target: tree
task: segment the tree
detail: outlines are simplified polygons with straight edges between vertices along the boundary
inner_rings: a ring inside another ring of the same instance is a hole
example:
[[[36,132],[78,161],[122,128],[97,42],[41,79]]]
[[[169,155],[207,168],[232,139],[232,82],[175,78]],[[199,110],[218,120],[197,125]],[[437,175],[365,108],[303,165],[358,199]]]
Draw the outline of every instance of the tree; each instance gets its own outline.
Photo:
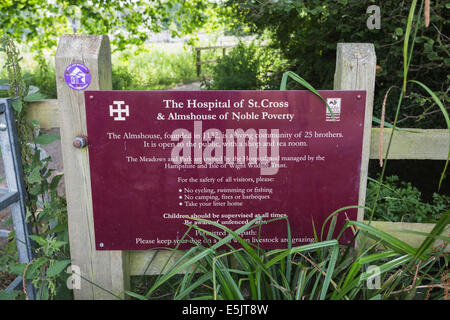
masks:
[[[225,4],[237,19],[242,21],[255,32],[261,34],[265,32],[270,35],[273,47],[278,48],[291,64],[291,70],[305,78],[317,88],[331,90],[335,66],[336,48],[338,42],[369,42],[374,43],[380,68],[377,76],[375,106],[377,114],[379,115],[384,95],[391,85],[401,85],[402,77],[401,63],[402,55],[403,31],[412,1],[408,0],[402,1],[314,0],[293,1],[287,0],[227,0]],[[431,89],[439,95],[441,101],[449,101],[448,94],[450,86],[449,68],[450,64],[450,56],[449,52],[450,38],[445,33],[449,28],[450,5],[444,1],[433,1],[429,28],[421,27],[416,38],[415,53],[410,68],[410,79],[419,79],[429,85]],[[445,127],[445,122],[439,113],[428,114],[433,104],[429,97],[413,93],[408,98],[403,109],[406,114],[401,126],[438,127]],[[366,20],[371,16],[365,12],[369,6],[377,3],[381,10],[381,29],[368,29]],[[387,120],[392,121],[395,108],[390,108],[388,99]],[[419,22],[423,27],[423,18]]]
[[[20,42],[27,42],[31,45],[31,49],[40,52],[45,48],[53,48],[56,44],[58,37],[63,33],[106,34],[110,35],[114,50],[121,50],[130,45],[140,45],[149,37],[149,33],[159,31],[170,28],[173,35],[190,34],[207,22],[207,16],[205,12],[208,6],[209,0],[91,0],[87,1],[79,0],[2,0],[0,4],[0,30]]]

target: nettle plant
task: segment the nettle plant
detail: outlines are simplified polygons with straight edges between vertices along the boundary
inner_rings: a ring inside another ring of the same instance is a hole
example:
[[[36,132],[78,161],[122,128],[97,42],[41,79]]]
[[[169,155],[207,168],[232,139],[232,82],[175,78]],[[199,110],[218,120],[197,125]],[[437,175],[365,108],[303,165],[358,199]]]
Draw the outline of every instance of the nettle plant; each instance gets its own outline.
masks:
[[[450,197],[437,193],[433,193],[431,203],[423,201],[421,192],[409,182],[400,181],[397,176],[391,176],[385,178],[378,197],[378,202],[373,216],[377,220],[397,222],[407,222],[434,223],[440,219],[441,213],[450,207]],[[366,203],[370,204],[374,201],[377,194],[379,181],[369,178],[366,199]],[[369,218],[369,211],[367,211],[367,218]]]
[[[67,214],[65,198],[58,194],[58,186],[63,176],[62,174],[55,174],[55,170],[48,168],[52,161],[51,157],[47,156],[41,146],[52,143],[60,137],[56,135],[41,133],[38,120],[27,120],[27,103],[41,99],[45,97],[37,92],[29,94],[30,89],[22,75],[19,62],[21,59],[14,43],[9,37],[3,35],[0,39],[0,50],[6,58],[5,67],[8,73],[8,79],[1,82],[9,84],[8,96],[14,99],[12,103],[17,124],[25,182],[27,191],[26,204],[27,222],[31,224],[33,233],[30,237],[33,241],[35,257],[29,264],[17,264],[16,239],[13,230],[9,236],[5,254],[16,257],[14,265],[8,260],[10,264],[3,269],[31,280],[37,289],[37,299],[48,299],[58,297],[70,297],[70,293],[66,288],[65,283],[68,276],[64,271],[70,260],[68,241]],[[8,294],[8,298],[14,298],[21,293],[18,291]],[[24,292],[27,299],[26,291]]]

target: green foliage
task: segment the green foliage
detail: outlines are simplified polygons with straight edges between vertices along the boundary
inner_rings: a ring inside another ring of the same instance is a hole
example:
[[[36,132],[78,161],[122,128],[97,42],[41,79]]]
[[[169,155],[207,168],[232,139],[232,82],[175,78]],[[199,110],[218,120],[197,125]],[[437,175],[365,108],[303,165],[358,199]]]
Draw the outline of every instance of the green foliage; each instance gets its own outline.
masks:
[[[423,202],[420,191],[409,182],[399,181],[398,176],[391,176],[384,179],[379,196],[378,201],[374,215],[375,220],[398,222],[407,222],[434,223],[440,219],[442,213],[450,209],[450,197],[445,195],[434,193],[432,203]],[[368,206],[373,206],[376,197],[376,193],[378,185],[378,181],[374,180],[369,180],[366,198],[366,202]],[[367,214],[366,219],[370,218]]]
[[[163,44],[163,45],[147,48],[141,48],[141,50],[126,50],[113,56],[113,90],[160,90],[170,88],[181,83],[188,83],[197,79],[196,74],[193,57],[189,51],[177,44]]]
[[[18,51],[13,41],[8,37],[3,36],[0,40],[0,49],[6,53],[7,59],[8,82],[10,86],[9,95],[16,98],[13,103],[21,148],[22,163],[27,193],[26,202],[27,222],[31,223],[33,233],[30,237],[35,245],[35,259],[28,264],[13,264],[11,260],[6,261],[9,265],[8,272],[17,274],[33,280],[33,283],[38,290],[37,299],[49,299],[61,297],[67,297],[68,292],[65,281],[68,276],[63,269],[70,262],[69,254],[66,199],[58,194],[58,186],[63,175],[55,175],[54,170],[49,168],[52,159],[48,157],[42,158],[40,144],[48,144],[58,140],[59,136],[48,134],[36,135],[38,123],[34,121],[26,121],[27,102],[42,99],[42,95],[37,93],[28,94],[29,87],[22,75],[19,63],[20,59]],[[16,257],[16,240],[12,231],[6,251],[10,257]]]
[[[20,293],[20,291],[15,291],[7,292],[3,290],[0,290],[0,300],[15,300]]]
[[[32,85],[38,87],[40,93],[49,99],[57,99],[56,88],[56,83],[55,70],[53,66],[47,61],[43,59],[38,59],[40,60],[37,68],[31,72],[24,73],[24,77],[25,81],[28,85]]]
[[[275,48],[279,49],[291,65],[289,69],[307,79],[317,89],[332,89],[336,52],[336,42],[362,42],[374,43],[377,55],[377,64],[381,67],[376,81],[374,112],[380,118],[382,102],[387,89],[393,85],[401,86],[403,74],[397,67],[403,56],[403,47],[398,44],[403,42],[407,34],[404,30],[412,1],[384,1],[377,3],[355,0],[338,1],[330,0],[281,1],[231,0],[225,2],[235,18],[243,21],[254,32],[258,34],[268,33]],[[445,31],[449,29],[449,8],[445,6],[445,1],[432,2],[431,25],[427,28],[423,27],[423,19],[419,20],[420,29],[417,33],[414,47],[415,53],[409,64],[409,78],[420,80],[428,85],[437,95],[441,101],[450,102],[448,95],[450,83],[449,71],[450,64],[449,47],[450,43]],[[439,114],[433,113],[435,106],[434,101],[428,96],[417,92],[404,97],[402,117],[398,119],[403,127],[440,128],[445,127],[445,123]],[[381,29],[369,30],[365,24],[369,16],[366,12],[367,7],[372,4],[380,5],[381,11]],[[386,121],[392,122],[395,115],[395,105],[388,99],[386,114]],[[291,83],[291,88],[299,88],[295,83]],[[275,89],[279,86],[275,84],[271,89]]]
[[[385,175],[390,149],[397,124],[399,119],[400,109],[404,100],[407,89],[409,68],[415,56],[413,55],[418,32],[421,28],[422,11],[424,6],[424,0],[422,0],[417,16],[415,15],[417,3],[418,1],[414,0],[409,10],[408,19],[406,23],[405,33],[405,37],[403,41],[403,85],[398,98],[398,101],[393,122],[393,129],[389,138],[386,154],[386,159],[383,164],[374,199],[372,203],[372,208],[369,215],[369,221],[372,221],[373,217],[378,205],[382,188],[382,183]],[[440,108],[443,116],[442,117],[446,123],[450,133],[450,119],[447,111],[438,97],[429,87],[418,81],[410,80],[410,82],[417,84],[425,90],[430,97]],[[446,161],[439,183],[439,189],[446,175],[448,165],[450,158]]]
[[[205,245],[194,243],[192,249],[178,253],[182,255],[175,263],[170,264],[172,257],[168,257],[163,273],[149,280],[149,287],[138,292],[125,292],[131,297],[138,299],[161,299],[262,300],[282,299],[291,300],[321,300],[390,299],[442,299],[446,297],[446,291],[436,285],[441,279],[441,273],[448,268],[448,260],[440,258],[443,249],[430,250],[435,237],[439,236],[445,226],[449,223],[450,211],[447,211],[417,250],[400,240],[366,224],[349,220],[338,235],[348,228],[357,228],[363,239],[370,238],[374,241],[356,249],[352,243],[345,245],[338,244],[339,236],[334,240],[325,240],[301,246],[291,246],[290,241],[284,249],[265,250],[241,238],[241,234],[251,229],[258,230],[258,235],[266,224],[285,219],[289,236],[289,224],[286,218],[263,221],[260,216],[234,231],[224,226],[208,220],[192,218],[193,222],[182,239],[189,239],[189,232],[197,231],[210,241]],[[379,266],[380,287],[372,289],[367,287],[367,281],[374,275],[367,271],[367,266]],[[221,231],[226,235],[222,237],[199,226],[204,225]],[[328,234],[333,234],[335,223],[331,222]],[[157,289],[162,289],[168,293],[161,296]],[[377,249],[376,244],[383,244],[383,249]],[[420,290],[419,286],[425,287],[428,291]]]
[[[211,74],[204,78],[202,82],[203,86],[209,90],[249,90],[264,89],[273,81],[272,77],[275,70],[281,69],[283,62],[275,50],[269,50],[258,43],[253,42],[249,44],[239,42],[237,46],[230,50],[229,53],[218,59],[217,64],[211,67]]]
[[[113,54],[112,85],[113,90],[161,90],[168,89],[176,85],[183,83],[188,83],[197,80],[194,63],[194,59],[190,51],[179,44],[165,44],[157,44],[153,47],[147,46],[133,49],[129,49]],[[47,60],[41,59],[36,67],[32,66],[28,66],[22,78],[26,86],[32,85],[39,88],[39,93],[27,96],[26,101],[34,97],[36,101],[44,98],[51,99],[56,99],[57,97],[54,66]],[[0,94],[4,93],[5,97],[9,96],[7,92],[1,91]]]
[[[135,88],[138,86],[136,77],[131,73],[125,65],[120,65],[116,67],[113,67],[112,72],[112,86],[113,90],[130,90]]]
[[[102,0],[82,1],[68,1],[58,0],[54,1],[38,0],[25,1],[15,0],[5,0],[0,3],[0,29],[18,41],[25,41],[32,44],[34,50],[41,51],[47,48],[54,48],[58,37],[63,34],[77,33],[84,34],[109,34],[114,35],[112,43],[115,48],[122,50],[131,45],[142,45],[148,38],[151,32],[158,32],[165,29],[169,29],[173,35],[189,34],[206,23],[207,19],[205,13],[208,9],[206,0],[191,0],[187,1],[175,0],[167,0],[148,1],[144,0],[128,1],[124,0],[106,1]]]
[[[241,42],[235,47],[228,54],[218,59],[217,64],[212,67],[212,74],[213,78],[212,82],[204,81],[203,84],[208,90],[251,90],[258,89],[260,85],[258,78],[260,63],[260,58],[258,54],[257,48],[254,44],[246,45]]]

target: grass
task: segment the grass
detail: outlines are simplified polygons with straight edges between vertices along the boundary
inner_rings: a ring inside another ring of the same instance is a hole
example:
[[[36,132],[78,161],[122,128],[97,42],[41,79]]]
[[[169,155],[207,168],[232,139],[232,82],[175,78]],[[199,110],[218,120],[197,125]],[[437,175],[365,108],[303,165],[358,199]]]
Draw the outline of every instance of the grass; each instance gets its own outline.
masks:
[[[112,56],[113,74],[113,90],[162,90],[169,89],[177,85],[196,81],[200,80],[196,76],[195,57],[192,48],[181,43],[158,43],[114,53]],[[44,60],[47,64],[41,69],[31,53],[27,51],[26,46],[21,46],[20,50],[23,51],[21,65],[23,69],[24,77],[28,84],[39,87],[41,92],[45,94],[47,98],[56,98],[56,90],[54,60],[54,56],[49,54],[46,55]],[[6,69],[0,70],[0,79],[7,79]],[[205,58],[211,58],[215,53],[205,53]],[[4,65],[4,57],[0,55],[0,65]]]
[[[180,43],[165,43],[163,44],[156,44],[139,49],[130,49],[120,53],[115,53],[112,58],[113,64],[113,70],[116,71],[114,80],[116,84],[122,74],[126,74],[130,75],[132,80],[125,86],[114,89],[143,90],[161,90],[170,88],[179,84],[192,82],[197,80],[194,56],[191,49]]]
[[[192,299],[231,300],[308,300],[401,299],[446,299],[448,290],[447,280],[441,278],[448,266],[447,256],[442,248],[432,249],[431,245],[436,238],[450,240],[439,235],[450,220],[450,211],[447,211],[419,248],[413,248],[407,244],[375,228],[356,221],[348,221],[339,234],[341,235],[345,229],[359,230],[360,237],[370,237],[376,243],[356,246],[352,243],[345,245],[339,244],[339,236],[335,239],[327,238],[308,245],[296,246],[287,245],[285,249],[263,250],[258,246],[242,239],[240,235],[250,229],[258,229],[271,222],[256,218],[234,231],[219,224],[201,219],[194,219],[208,224],[205,228],[192,224],[183,238],[189,239],[189,234],[192,229],[201,232],[205,237],[216,240],[205,246],[198,244],[183,252],[181,258],[171,265],[168,262],[160,275],[146,278],[145,283],[137,281],[136,292],[126,292],[129,296],[139,299]],[[369,287],[374,274],[369,271],[371,266],[377,266],[379,286]],[[225,231],[227,235],[220,237],[211,232],[211,228]],[[333,221],[327,234],[333,234],[334,225]],[[193,270],[183,274],[184,270]]]

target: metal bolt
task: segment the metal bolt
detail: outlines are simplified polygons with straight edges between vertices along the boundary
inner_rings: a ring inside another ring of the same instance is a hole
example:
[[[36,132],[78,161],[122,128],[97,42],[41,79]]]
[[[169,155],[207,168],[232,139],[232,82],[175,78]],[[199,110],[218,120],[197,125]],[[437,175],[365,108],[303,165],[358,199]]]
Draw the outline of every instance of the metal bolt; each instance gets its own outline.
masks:
[[[7,125],[5,123],[1,123],[0,126],[0,131],[6,131],[7,129]]]
[[[73,146],[80,149],[86,146],[87,146],[88,142],[87,141],[87,137],[85,136],[77,136],[73,141]]]
[[[94,98],[94,96],[90,95],[89,98],[91,100],[95,99]]]
[[[361,99],[361,95],[358,94],[356,98],[359,100]]]
[[[104,247],[104,243],[102,242],[98,244],[100,245],[99,246],[103,248]]]

